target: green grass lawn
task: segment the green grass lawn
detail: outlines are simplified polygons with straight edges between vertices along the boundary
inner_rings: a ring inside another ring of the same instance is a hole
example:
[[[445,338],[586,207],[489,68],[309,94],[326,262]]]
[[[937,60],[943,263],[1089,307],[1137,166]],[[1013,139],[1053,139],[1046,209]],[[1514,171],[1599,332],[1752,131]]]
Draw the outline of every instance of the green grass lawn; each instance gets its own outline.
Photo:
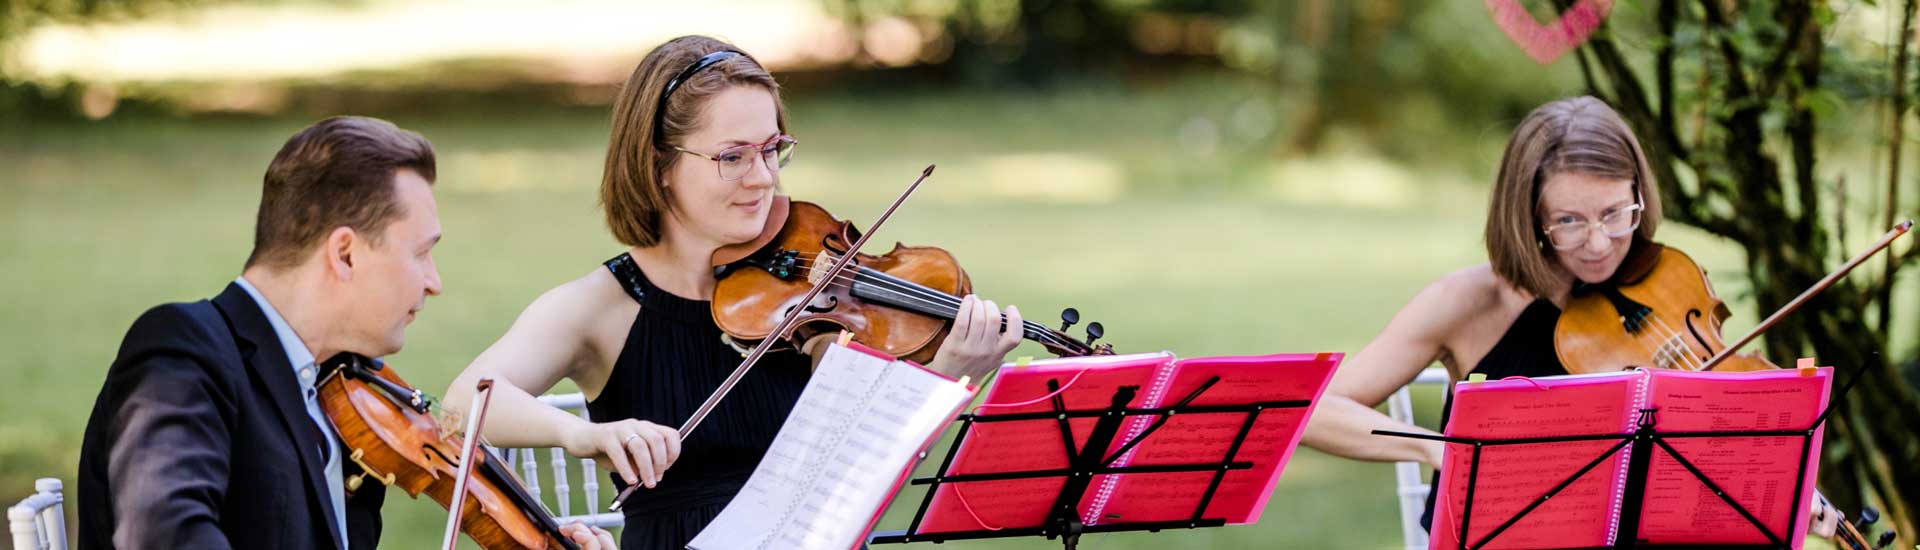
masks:
[[[801,149],[784,178],[789,191],[864,225],[928,162],[941,168],[877,239],[947,247],[964,263],[980,293],[1049,324],[1066,305],[1107,326],[1107,339],[1120,351],[1172,350],[1183,356],[1358,350],[1426,281],[1483,259],[1479,238],[1485,191],[1500,143],[1455,145],[1486,161],[1469,173],[1398,166],[1358,151],[1284,164],[1255,153],[1225,119],[1232,109],[1161,89],[1148,92],[987,96],[930,93],[902,98],[800,97],[789,104]],[[311,119],[113,119],[93,124],[0,131],[0,307],[0,377],[10,386],[0,401],[0,498],[27,495],[34,477],[73,479],[85,417],[125,328],[139,312],[160,302],[208,298],[235,276],[248,250],[261,172],[284,139]],[[441,156],[438,196],[446,238],[436,253],[447,290],[423,311],[395,362],[410,380],[436,394],[540,292],[589,271],[620,250],[604,229],[594,198],[606,136],[605,111],[508,106],[430,114],[385,114],[435,141]],[[1092,548],[1392,548],[1399,544],[1391,467],[1346,461],[1303,449],[1286,470],[1261,524],[1186,532],[1088,536]],[[445,513],[437,505],[392,493],[387,506],[386,547],[421,548],[437,543]],[[1732,248],[1675,225],[1664,237],[1703,261],[1726,296],[1740,297],[1739,256]],[[948,543],[951,548],[1047,548],[1057,541]],[[1219,128],[1212,141],[1190,139],[1196,119]],[[881,527],[901,529],[911,508],[897,505]],[[1736,302],[1733,332],[1752,325],[1746,304]],[[1435,392],[1417,398],[1424,414],[1438,407]],[[918,503],[911,489],[896,502]],[[1017,354],[1041,354],[1031,343]]]

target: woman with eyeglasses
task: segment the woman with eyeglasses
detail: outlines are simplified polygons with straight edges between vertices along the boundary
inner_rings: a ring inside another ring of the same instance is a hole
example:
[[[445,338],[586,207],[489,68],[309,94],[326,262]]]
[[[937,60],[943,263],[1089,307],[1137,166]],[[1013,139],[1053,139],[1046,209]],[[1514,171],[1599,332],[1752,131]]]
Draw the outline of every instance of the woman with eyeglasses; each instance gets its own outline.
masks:
[[[1371,435],[1375,429],[1432,433],[1390,418],[1372,408],[1438,361],[1455,381],[1477,372],[1491,377],[1567,375],[1554,350],[1554,326],[1576,283],[1608,282],[1634,252],[1649,247],[1659,220],[1660,198],[1637,140],[1616,112],[1592,96],[1557,100],[1537,108],[1519,124],[1507,146],[1491,196],[1484,237],[1490,262],[1446,274],[1417,294],[1369,344],[1343,362],[1310,422],[1303,441],[1320,450],[1345,457],[1378,461],[1419,461],[1438,468],[1444,447],[1439,442]]]
[[[779,170],[791,157],[798,140],[789,135],[778,83],[753,57],[711,37],[689,36],[671,40],[644,56],[616,100],[600,198],[612,235],[628,249],[582,277],[553,288],[530,304],[507,332],[468,366],[447,391],[447,408],[464,411],[479,377],[499,380],[484,433],[490,444],[505,447],[559,447],[576,457],[592,458],[612,473],[615,486],[645,485],[623,504],[622,548],[683,548],[743,487],[810,378],[813,357],[825,348],[821,339],[806,343],[802,352],[771,352],[748,373],[683,446],[676,430],[741,361],[743,354],[725,340],[708,307],[717,280],[710,259],[723,246],[752,242],[763,233],[779,184]],[[935,371],[981,378],[1019,343],[1020,331],[968,330],[972,324],[1021,323],[1017,309],[967,296],[951,334],[928,366]],[[565,377],[586,396],[591,423],[535,399]]]
[[[1639,141],[1620,116],[1601,100],[1586,96],[1553,101],[1535,109],[1516,128],[1506,148],[1492,192],[1484,235],[1489,262],[1447,274],[1420,291],[1367,346],[1348,358],[1338,370],[1307,427],[1304,443],[1337,456],[1374,461],[1419,461],[1438,469],[1445,450],[1441,442],[1372,435],[1373,430],[1429,433],[1433,431],[1396,421],[1373,408],[1436,361],[1446,368],[1451,382],[1478,373],[1490,379],[1568,375],[1556,354],[1554,337],[1561,310],[1581,285],[1626,284],[1659,254],[1653,239],[1661,214],[1660,194]],[[1825,504],[1813,508],[1816,534],[1831,535],[1837,515]],[[1423,523],[1430,523],[1432,495]]]

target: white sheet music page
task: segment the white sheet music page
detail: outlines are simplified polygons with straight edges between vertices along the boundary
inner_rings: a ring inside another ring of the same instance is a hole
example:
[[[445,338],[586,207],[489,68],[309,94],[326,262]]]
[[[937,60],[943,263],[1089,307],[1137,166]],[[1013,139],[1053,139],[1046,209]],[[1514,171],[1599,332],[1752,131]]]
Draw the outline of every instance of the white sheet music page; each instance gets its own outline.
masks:
[[[973,396],[965,386],[918,367],[836,344],[828,349],[788,418],[743,490],[688,546],[697,550],[770,549],[846,549],[854,547],[898,486],[898,482],[923,446],[934,437]]]

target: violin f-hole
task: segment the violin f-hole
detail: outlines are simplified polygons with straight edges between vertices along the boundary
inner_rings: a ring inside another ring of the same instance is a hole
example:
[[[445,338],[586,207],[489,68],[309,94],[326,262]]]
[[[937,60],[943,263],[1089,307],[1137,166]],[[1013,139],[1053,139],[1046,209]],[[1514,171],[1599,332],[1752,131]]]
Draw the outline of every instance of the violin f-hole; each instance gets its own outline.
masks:
[[[1694,323],[1695,317],[1704,318],[1704,313],[1696,308],[1687,310],[1685,324],[1687,329],[1690,334],[1701,346],[1709,355],[1700,358],[1702,362],[1708,360],[1715,351],[1709,343],[1697,329]]]
[[[840,233],[830,233],[823,236],[821,240],[821,246],[823,250],[838,255],[845,255],[850,246],[842,237]],[[849,224],[844,226],[843,231],[853,235],[857,239],[857,232]]]

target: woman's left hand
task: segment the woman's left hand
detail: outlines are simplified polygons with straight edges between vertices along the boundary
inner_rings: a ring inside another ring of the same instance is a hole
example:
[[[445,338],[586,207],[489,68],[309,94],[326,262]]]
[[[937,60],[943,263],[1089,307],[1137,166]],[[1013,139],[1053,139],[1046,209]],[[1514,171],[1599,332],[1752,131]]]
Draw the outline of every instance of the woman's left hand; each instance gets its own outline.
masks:
[[[927,368],[954,377],[968,376],[981,383],[1004,361],[1005,355],[1019,345],[1023,334],[1021,317],[1016,307],[1009,306],[1002,312],[994,302],[969,295],[962,299],[952,329]]]
[[[583,550],[617,550],[617,546],[612,536],[608,531],[595,527],[591,527],[577,521],[561,526],[562,533],[570,539]]]
[[[1815,490],[1809,513],[1811,520],[1809,524],[1809,535],[1825,538],[1833,538],[1837,531],[1839,522],[1844,520],[1842,514],[1822,495]]]

